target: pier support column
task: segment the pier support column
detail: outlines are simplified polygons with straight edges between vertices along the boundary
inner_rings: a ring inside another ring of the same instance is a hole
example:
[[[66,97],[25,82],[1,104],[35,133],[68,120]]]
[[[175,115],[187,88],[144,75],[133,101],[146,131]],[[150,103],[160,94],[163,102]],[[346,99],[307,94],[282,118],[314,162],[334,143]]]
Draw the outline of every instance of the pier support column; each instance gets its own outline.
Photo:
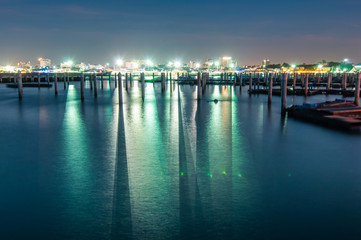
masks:
[[[145,94],[145,81],[144,72],[142,72],[141,75],[142,89],[142,99],[144,102]],[[163,72],[162,74],[162,78],[165,78],[165,76]],[[162,93],[163,91],[163,86],[162,88]]]
[[[304,87],[305,85],[305,95],[307,98],[308,94],[308,85],[309,77],[309,73],[306,73],[305,82]]]
[[[293,80],[293,89],[294,93],[296,90],[296,85],[297,77],[297,73],[294,73]]]
[[[89,77],[90,87],[91,92],[93,89],[92,77],[92,73],[90,73]]]
[[[21,72],[19,72],[17,78],[18,78],[17,83],[18,81],[18,96],[20,100],[22,99],[23,95],[23,89],[22,76]]]
[[[94,97],[97,98],[97,75],[98,74],[94,73]]]
[[[58,95],[58,84],[57,77],[57,73],[55,73],[54,76],[54,87],[55,95]]]
[[[64,89],[66,89],[66,73],[64,73],[63,76]]]
[[[82,73],[81,76],[81,99],[83,102],[84,98],[84,73]]]
[[[165,90],[165,74],[163,71],[161,74],[161,86],[162,94]]]
[[[251,94],[253,90],[252,89],[252,80],[253,82],[252,76],[252,72],[250,73],[249,82],[249,93]]]
[[[197,99],[199,101],[201,98],[201,74],[202,73],[198,72],[197,79],[197,84],[198,88],[197,86],[198,90],[197,88],[198,92]]]
[[[331,89],[332,77],[332,73],[329,73],[328,75],[327,90],[330,90]]]
[[[203,73],[202,76],[202,93],[204,94],[206,87],[207,77],[207,73]]]
[[[122,104],[123,102],[122,83],[122,75],[120,71],[118,74],[119,88],[118,86],[119,100],[119,104]]]
[[[49,86],[50,84],[50,75],[48,71],[47,76],[47,82]]]
[[[128,81],[128,74],[126,71],[125,76],[125,82],[126,80],[125,85],[126,90],[128,93],[128,86],[129,88]],[[153,74],[153,81],[154,79],[154,72]]]
[[[347,73],[344,73],[342,84],[342,89],[344,92],[347,88]]]
[[[281,84],[281,110],[282,114],[285,114],[287,106],[287,85],[288,75],[286,72],[283,76],[283,78]]]
[[[115,73],[114,78],[115,78],[114,83],[115,81],[115,88],[117,88],[117,73]],[[118,75],[119,77],[119,74]]]
[[[104,87],[104,74],[102,71],[101,76],[101,88],[103,91]]]
[[[273,83],[273,73],[271,73],[269,78],[268,91],[268,104],[271,104],[272,103],[272,99]]]
[[[359,106],[360,90],[361,72],[360,74],[359,72],[356,80],[355,93],[355,102],[356,106]]]
[[[242,88],[243,82],[242,84],[243,80],[243,75],[244,74],[240,73],[240,84],[239,82],[240,90],[241,92]]]
[[[40,90],[40,78],[41,76],[39,71],[38,76],[38,87]]]
[[[70,81],[69,72],[65,73],[67,74],[67,86],[69,86]]]

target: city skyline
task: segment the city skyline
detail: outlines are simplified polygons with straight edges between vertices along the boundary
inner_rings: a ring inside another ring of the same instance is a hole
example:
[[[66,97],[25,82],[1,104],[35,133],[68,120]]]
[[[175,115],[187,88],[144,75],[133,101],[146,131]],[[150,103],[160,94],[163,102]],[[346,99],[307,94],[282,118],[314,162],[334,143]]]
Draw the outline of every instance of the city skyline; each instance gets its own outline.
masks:
[[[170,55],[180,59],[205,59],[214,56],[232,55],[241,64],[257,64],[265,58],[269,58],[273,62],[316,62],[323,59],[332,60],[340,60],[347,58],[356,63],[360,61],[361,50],[359,46],[361,35],[357,30],[360,26],[360,18],[357,13],[361,3],[353,0],[345,1],[275,1],[269,2],[265,1],[251,2],[220,1],[172,2],[162,1],[148,2],[140,0],[135,5],[133,1],[114,2],[108,1],[88,1],[86,5],[80,1],[66,1],[51,3],[41,0],[37,0],[30,3],[22,0],[0,0],[2,7],[0,14],[2,21],[7,23],[2,29],[3,40],[0,49],[0,63],[15,63],[23,56],[27,56],[32,62],[40,57],[50,58],[55,62],[61,62],[68,58],[86,62],[108,62],[119,57],[131,59],[151,58],[158,62],[167,62]]]

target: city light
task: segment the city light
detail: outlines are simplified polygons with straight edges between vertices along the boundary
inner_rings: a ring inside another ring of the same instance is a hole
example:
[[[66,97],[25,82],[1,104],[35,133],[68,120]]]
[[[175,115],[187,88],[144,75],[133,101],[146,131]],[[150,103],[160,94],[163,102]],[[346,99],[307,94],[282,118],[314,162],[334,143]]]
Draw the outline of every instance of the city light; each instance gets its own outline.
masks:
[[[215,64],[217,67],[220,65],[219,61],[216,61]]]
[[[292,67],[290,68],[295,69],[296,67],[296,65],[294,64],[290,66]]]
[[[150,60],[146,60],[146,64],[149,66],[153,66],[153,62]]]
[[[179,61],[176,61],[174,64],[175,67],[178,68],[182,65],[181,64]]]
[[[174,66],[173,65],[173,62],[169,62],[167,66],[170,67]]]
[[[118,66],[122,66],[123,64],[123,60],[122,59],[118,59],[116,62],[116,63]]]
[[[198,68],[200,67],[200,63],[196,63],[195,65],[197,69]]]

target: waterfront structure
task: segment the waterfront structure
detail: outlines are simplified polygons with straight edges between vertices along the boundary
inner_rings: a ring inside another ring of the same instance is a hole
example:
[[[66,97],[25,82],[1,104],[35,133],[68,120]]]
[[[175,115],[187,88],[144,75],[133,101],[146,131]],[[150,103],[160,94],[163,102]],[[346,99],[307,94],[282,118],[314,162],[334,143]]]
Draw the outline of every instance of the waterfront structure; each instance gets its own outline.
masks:
[[[38,59],[39,65],[40,68],[51,67],[51,61],[50,59],[40,58]]]

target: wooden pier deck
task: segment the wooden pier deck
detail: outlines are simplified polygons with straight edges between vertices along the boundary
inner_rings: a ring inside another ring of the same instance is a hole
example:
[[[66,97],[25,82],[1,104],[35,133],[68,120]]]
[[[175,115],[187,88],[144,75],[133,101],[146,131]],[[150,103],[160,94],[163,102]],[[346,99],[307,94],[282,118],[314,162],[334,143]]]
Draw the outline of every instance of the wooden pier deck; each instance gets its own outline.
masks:
[[[337,101],[323,103],[311,104],[295,105],[287,109],[288,116],[297,119],[322,125],[329,127],[343,130],[348,131],[357,132],[361,133],[361,107],[357,106],[354,102],[342,100],[335,100]]]

